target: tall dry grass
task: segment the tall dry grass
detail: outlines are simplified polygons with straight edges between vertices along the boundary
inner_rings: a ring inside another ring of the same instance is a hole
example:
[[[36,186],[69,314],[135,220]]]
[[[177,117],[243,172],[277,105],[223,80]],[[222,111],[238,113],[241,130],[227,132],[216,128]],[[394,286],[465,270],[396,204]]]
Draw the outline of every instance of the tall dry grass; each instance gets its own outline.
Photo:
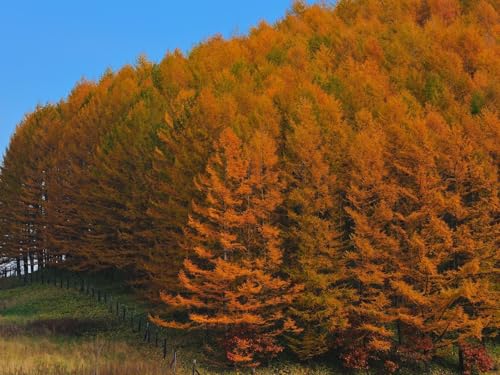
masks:
[[[158,355],[150,354],[124,342],[118,342],[98,337],[93,339],[67,340],[54,337],[46,337],[17,335],[9,338],[0,335],[0,375],[165,375],[174,374],[168,365],[168,361],[163,361]],[[256,375],[338,375],[338,372],[332,372],[327,369],[296,365],[279,365],[269,368],[256,370]],[[200,374],[205,375],[248,375],[252,373],[249,369],[238,370],[234,369],[219,370],[200,368]],[[187,358],[178,362],[176,375],[192,374],[191,361]]]
[[[79,375],[132,375],[141,374],[145,375],[170,374],[171,372],[163,361],[158,358],[149,358],[126,343],[120,342],[113,342],[98,338],[85,340],[78,342],[56,341],[48,339],[20,336],[13,338],[0,338],[0,375],[66,375],[70,374]]]

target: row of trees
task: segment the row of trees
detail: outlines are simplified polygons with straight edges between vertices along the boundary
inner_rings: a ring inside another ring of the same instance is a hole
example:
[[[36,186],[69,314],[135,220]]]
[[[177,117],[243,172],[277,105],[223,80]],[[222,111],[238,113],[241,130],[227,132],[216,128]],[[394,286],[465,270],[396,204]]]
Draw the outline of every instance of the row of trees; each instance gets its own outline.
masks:
[[[385,363],[385,371],[395,371],[399,363],[426,363],[444,348],[459,345],[462,359],[486,369],[489,365],[482,355],[484,339],[497,333],[499,323],[498,308],[499,220],[498,147],[500,143],[498,43],[499,14],[495,0],[343,0],[334,7],[296,3],[286,17],[274,26],[262,23],[245,37],[213,38],[195,47],[188,56],[173,51],[156,65],[141,57],[136,65],[105,73],[99,82],[80,81],[65,101],[36,108],[17,128],[2,163],[0,187],[1,256],[25,266],[58,263],[76,270],[125,269],[130,281],[143,296],[166,302],[156,321],[170,327],[208,329],[207,346],[237,365],[255,366],[289,347],[303,360],[335,351],[349,368],[364,368]]]

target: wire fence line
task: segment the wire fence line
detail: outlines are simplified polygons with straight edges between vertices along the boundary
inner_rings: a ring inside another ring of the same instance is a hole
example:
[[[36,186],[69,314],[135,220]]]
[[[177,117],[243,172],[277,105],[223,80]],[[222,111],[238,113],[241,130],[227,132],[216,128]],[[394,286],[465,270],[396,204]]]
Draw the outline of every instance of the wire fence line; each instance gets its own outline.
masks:
[[[91,282],[82,277],[72,278],[68,275],[57,275],[56,269],[52,272],[42,269],[32,273],[20,273],[16,267],[4,267],[0,272],[0,279],[12,279],[21,281],[25,285],[39,283],[43,285],[51,285],[58,288],[68,290],[73,289],[99,303],[104,304],[109,312],[119,320],[130,327],[132,331],[141,339],[141,343],[151,345],[160,350],[160,354],[165,362],[165,365],[175,374],[177,374],[179,354],[179,345],[168,345],[168,337],[164,328],[153,323],[149,319],[146,313],[136,313],[136,310],[121,302],[118,298],[107,292],[94,286]],[[202,375],[199,371],[196,359],[192,361],[191,375]],[[170,348],[171,356],[169,359],[169,350]]]

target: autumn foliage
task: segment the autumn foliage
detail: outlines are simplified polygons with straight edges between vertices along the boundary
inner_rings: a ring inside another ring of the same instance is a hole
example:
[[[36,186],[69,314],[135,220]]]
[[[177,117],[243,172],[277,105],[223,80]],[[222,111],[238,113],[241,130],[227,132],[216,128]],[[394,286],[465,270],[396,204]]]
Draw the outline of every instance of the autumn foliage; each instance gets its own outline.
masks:
[[[136,65],[105,73],[98,82],[80,81],[65,100],[38,108],[20,123],[4,157],[0,177],[0,258],[13,261],[26,272],[36,261],[40,266],[55,265],[78,270],[124,270],[139,293],[163,306],[151,319],[166,326],[204,331],[206,348],[216,358],[236,365],[254,367],[290,348],[301,360],[324,355],[341,359],[346,367],[394,372],[401,366],[426,364],[444,348],[458,347],[464,372],[485,371],[493,366],[483,344],[499,332],[498,281],[500,214],[498,173],[500,134],[499,7],[494,0],[341,0],[335,6],[295,3],[284,19],[273,25],[262,23],[245,35],[225,40],[218,35],[195,47],[187,56],[176,50],[154,64],[141,56]]]

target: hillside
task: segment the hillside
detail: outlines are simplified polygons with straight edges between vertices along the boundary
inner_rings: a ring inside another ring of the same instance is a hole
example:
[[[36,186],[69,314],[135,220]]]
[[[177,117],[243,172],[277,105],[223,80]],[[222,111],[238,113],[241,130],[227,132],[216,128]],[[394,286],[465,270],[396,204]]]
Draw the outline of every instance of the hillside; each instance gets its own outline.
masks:
[[[499,199],[500,91],[499,4],[493,0],[340,0],[336,5],[295,3],[283,19],[272,26],[262,22],[245,35],[225,39],[217,35],[197,45],[187,54],[171,51],[158,63],[141,56],[135,65],[106,71],[97,82],[79,81],[66,99],[42,106],[26,116],[12,138],[0,173],[0,259],[13,265],[17,274],[57,265],[71,271],[104,272],[109,283],[118,272],[141,299],[150,303],[151,322],[181,334],[194,333],[204,358],[217,367],[258,368],[289,355],[295,362],[339,362],[345,371],[398,372],[410,367],[425,372],[438,358],[452,357],[464,374],[495,369],[491,349],[498,343],[500,203]]]
[[[13,279],[0,279],[0,374],[5,375],[69,375],[99,374],[104,375],[123,375],[140,373],[145,375],[174,374],[171,366],[174,350],[178,352],[177,374],[191,374],[193,358],[204,358],[198,348],[201,342],[195,337],[178,337],[174,331],[162,332],[158,348],[154,343],[154,337],[149,344],[144,341],[143,333],[137,331],[137,318],[134,331],[129,320],[131,308],[136,317],[142,317],[147,307],[119,280],[111,284],[104,282],[101,275],[66,273],[57,272],[55,285],[53,281],[53,273],[48,273],[44,282],[40,282],[40,274],[36,275],[32,284]],[[258,372],[263,375],[280,374],[339,375],[343,373],[336,363],[329,363],[323,359],[321,364],[300,365],[280,360]],[[126,322],[121,319],[121,308],[118,316],[107,308],[106,304],[80,291],[81,279],[92,280],[93,288],[115,298],[111,305],[117,301],[127,307]],[[429,370],[431,375],[449,375],[456,374],[453,358],[441,358],[440,364],[433,364]],[[198,361],[196,368],[202,375],[219,374],[236,374],[228,369],[216,369]],[[163,359],[162,337],[168,337],[167,359]],[[497,347],[494,351],[497,363],[500,359]],[[417,374],[406,368],[404,375]],[[71,286],[68,290],[66,282],[69,278]],[[60,279],[64,282],[60,288]]]

